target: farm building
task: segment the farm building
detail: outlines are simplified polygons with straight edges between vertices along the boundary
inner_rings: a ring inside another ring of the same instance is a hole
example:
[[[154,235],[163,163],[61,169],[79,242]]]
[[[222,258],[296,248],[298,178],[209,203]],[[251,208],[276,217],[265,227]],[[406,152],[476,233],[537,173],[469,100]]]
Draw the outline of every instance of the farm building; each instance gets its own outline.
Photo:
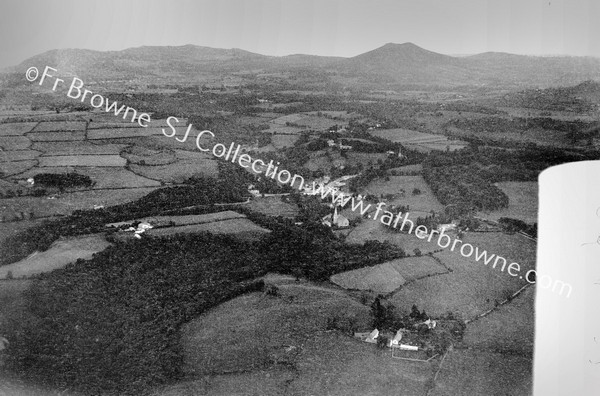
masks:
[[[450,224],[442,224],[438,225],[437,230],[439,232],[445,232],[449,231],[454,230],[456,229],[457,225],[453,223],[448,223]]]

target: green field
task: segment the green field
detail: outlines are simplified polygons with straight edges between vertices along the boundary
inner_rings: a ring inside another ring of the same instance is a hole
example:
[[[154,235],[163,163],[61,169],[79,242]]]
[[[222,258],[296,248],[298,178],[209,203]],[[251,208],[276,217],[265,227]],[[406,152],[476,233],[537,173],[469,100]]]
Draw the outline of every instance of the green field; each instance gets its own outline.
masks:
[[[363,194],[372,194],[380,198],[382,194],[394,194],[395,198],[389,201],[383,200],[388,206],[393,205],[409,205],[411,216],[408,217],[415,219],[419,216],[424,216],[432,210],[439,212],[443,212],[444,206],[439,202],[422,176],[389,176],[389,182],[381,178],[373,181],[366,186],[361,192]],[[419,189],[421,193],[417,195],[412,193],[415,188]]]
[[[70,263],[74,262],[78,259],[90,259],[92,255],[107,248],[110,244],[104,239],[104,235],[100,234],[94,234],[81,237],[61,239],[53,243],[51,247],[47,250],[42,252],[37,252],[22,260],[15,263],[0,267],[0,279],[6,279],[10,271],[14,277],[19,278],[23,276],[30,276],[52,271],[65,266]]]
[[[431,396],[482,395],[512,395],[516,396],[532,394],[533,374],[533,365],[532,358],[518,355],[496,353],[478,350],[454,350],[448,354],[441,369]]]
[[[67,215],[76,210],[91,209],[96,205],[102,205],[107,206],[120,204],[138,199],[159,187],[145,187],[143,188],[134,188],[110,190],[96,190],[65,193],[55,196],[55,199],[48,199],[48,197],[35,197],[5,198],[1,203],[5,208],[0,212],[2,216],[6,216],[8,220],[19,217],[22,211],[28,219],[31,212],[36,217],[46,217],[58,215]]]
[[[5,177],[8,176],[19,174],[23,172],[36,166],[37,164],[37,160],[17,160],[19,161],[4,162],[0,162],[0,173],[4,175]]]
[[[281,216],[289,218],[294,218],[298,213],[298,209],[296,205],[291,203],[282,202],[281,197],[254,197],[246,207],[251,210],[270,216]]]
[[[201,224],[196,224],[152,229],[147,231],[148,235],[155,236],[161,236],[174,235],[178,233],[193,233],[208,232],[214,234],[223,234],[232,235],[244,240],[259,240],[262,236],[270,231],[259,226],[247,219],[243,218],[237,219],[224,220]]]
[[[80,122],[66,121],[62,122],[54,121],[49,121],[47,122],[41,122],[32,130],[35,132],[46,132],[69,131],[84,131],[86,128],[86,122]]]
[[[65,155],[63,156],[43,156],[38,159],[39,162],[38,167],[64,167],[68,166],[75,167],[73,166],[90,167],[121,167],[125,166],[127,162],[126,159],[118,155]]]
[[[353,228],[346,239],[346,242],[362,244],[368,240],[377,240],[381,242],[387,241],[401,248],[409,254],[413,254],[414,249],[418,249],[424,254],[439,249],[435,243],[431,243],[424,239],[419,239],[413,234],[408,234],[397,232],[392,232],[389,227],[382,224],[378,221],[374,221],[370,219],[363,219],[360,224]],[[341,213],[351,220],[355,214],[347,209]],[[404,228],[408,231],[408,225]]]
[[[360,290],[371,291],[378,294],[387,294],[397,289],[407,282],[406,280],[394,266],[389,263],[385,263],[370,267],[365,267],[333,275],[329,278],[333,283],[346,289],[353,290]]]
[[[299,135],[287,135],[275,134],[271,136],[271,140],[274,147],[278,149],[289,147],[292,147],[299,137]]]
[[[125,128],[116,128],[94,129],[87,131],[87,138],[91,140],[106,139],[116,139],[134,137],[146,136],[159,135],[163,135],[160,128],[134,128],[129,127]]]
[[[31,131],[37,124],[37,122],[24,122],[22,123],[10,123],[0,124],[0,136],[20,136],[26,133]]]
[[[484,348],[529,354],[533,354],[535,334],[535,285],[526,289],[509,303],[501,306],[488,315],[469,323],[464,336],[464,342],[468,345],[480,348]]]
[[[167,227],[188,225],[209,223],[226,220],[245,218],[247,217],[245,215],[232,211],[225,211],[219,212],[198,215],[189,215],[167,216],[156,216],[140,219],[133,219],[116,223],[112,223],[105,225],[108,227],[118,227],[124,225],[129,225],[134,222],[147,222],[156,227]]]
[[[441,315],[451,311],[464,319],[471,318],[494,307],[495,299],[500,302],[526,284],[525,280],[510,276],[506,271],[500,272],[501,260],[496,269],[492,268],[493,262],[485,266],[482,261],[478,262],[474,259],[475,254],[469,258],[463,257],[457,250],[453,252],[448,249],[435,254],[444,264],[452,269],[451,273],[429,278],[422,279],[409,284],[395,293],[391,300],[395,305],[405,312],[409,312],[412,304],[416,304],[432,315]],[[488,254],[495,254],[504,257],[507,261],[507,266],[512,262],[518,262],[521,267],[521,273],[524,274],[535,266],[535,243],[519,235],[508,235],[501,233],[468,233],[462,239],[464,243],[469,243],[481,250],[487,250]]]
[[[18,150],[24,150],[28,149],[31,145],[31,141],[27,137],[23,136],[0,136],[0,147],[3,151]]]
[[[454,151],[466,147],[468,143],[455,140],[449,140],[446,136],[426,133],[402,128],[398,128],[394,129],[377,129],[369,132],[374,136],[375,136],[387,139],[391,141],[400,143],[408,148],[423,152],[430,152],[431,150]]]
[[[37,142],[32,145],[32,149],[45,153],[50,156],[69,155],[117,155],[128,145],[120,144],[98,144],[87,141],[74,141],[67,144],[63,142]]]
[[[497,220],[502,217],[507,217],[519,219],[527,223],[537,223],[538,199],[538,182],[500,182],[496,184],[509,198],[509,203],[508,207],[488,213],[481,214],[484,218],[488,218],[492,220]]]
[[[35,131],[27,134],[27,137],[33,142],[61,141],[65,142],[76,141],[82,141],[86,139],[86,133],[83,131],[72,131],[48,132],[50,131],[40,132]]]
[[[36,159],[41,153],[35,150],[18,150],[16,151],[0,151],[0,162],[12,162]]]
[[[122,151],[120,155],[132,164],[145,165],[165,165],[173,163],[177,161],[177,159],[175,151],[170,149],[156,150],[144,147],[137,146],[133,146]]]
[[[280,293],[279,297],[269,297],[256,293],[241,296],[220,305],[184,326],[183,335],[187,373],[187,381],[157,390],[153,395],[181,396],[190,394],[231,395],[282,395],[282,388],[295,395],[389,395],[401,389],[405,395],[423,395],[432,372],[431,365],[393,359],[388,350],[379,350],[374,345],[358,341],[349,335],[326,330],[327,320],[334,316],[346,322],[350,317],[355,327],[361,330],[369,328],[369,309],[334,289],[304,282],[296,283],[292,279],[275,281]]]
[[[341,287],[352,290],[368,290],[378,293],[386,294],[392,292],[405,284],[405,283],[433,275],[447,272],[446,269],[432,258],[427,256],[420,257],[408,257],[369,267],[362,268],[337,274],[330,277],[331,281]]]
[[[201,175],[204,176],[215,176],[218,172],[217,164],[216,160],[182,160],[175,163],[164,165],[151,166],[131,164],[129,168],[136,174],[151,179],[161,181],[167,183],[181,183],[193,176]]]

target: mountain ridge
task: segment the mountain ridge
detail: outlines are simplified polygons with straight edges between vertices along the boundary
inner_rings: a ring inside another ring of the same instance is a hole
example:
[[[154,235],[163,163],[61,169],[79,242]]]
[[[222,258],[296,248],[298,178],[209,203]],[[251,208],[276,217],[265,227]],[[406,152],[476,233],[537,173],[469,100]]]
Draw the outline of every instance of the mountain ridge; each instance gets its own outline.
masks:
[[[554,84],[575,84],[588,80],[600,80],[600,58],[588,57],[544,57],[496,52],[489,52],[461,57],[442,54],[425,49],[411,42],[401,43],[387,43],[377,48],[352,57],[332,57],[316,55],[294,54],[282,56],[264,55],[236,48],[224,49],[189,44],[178,46],[144,46],[115,51],[101,51],[85,49],[56,49],[47,51],[29,58],[8,70],[14,73],[23,73],[30,65],[43,69],[46,65],[57,68],[62,75],[74,75],[93,80],[124,80],[142,78],[174,79],[178,81],[193,80],[198,76],[232,74],[243,72],[258,73],[287,73],[299,70],[353,77],[364,83],[382,85],[412,83],[443,85],[476,85],[503,84],[533,86],[548,86]]]

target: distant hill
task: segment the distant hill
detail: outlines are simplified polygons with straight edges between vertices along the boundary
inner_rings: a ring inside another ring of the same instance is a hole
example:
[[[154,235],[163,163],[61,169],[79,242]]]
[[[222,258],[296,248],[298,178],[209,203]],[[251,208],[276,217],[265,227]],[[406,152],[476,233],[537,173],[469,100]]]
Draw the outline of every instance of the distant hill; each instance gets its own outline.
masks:
[[[322,82],[324,71],[330,76],[349,77],[358,83],[385,86],[404,84],[413,84],[447,86],[465,85],[474,86],[497,86],[526,87],[539,86],[543,87],[575,85],[587,80],[600,80],[600,59],[588,57],[536,57],[493,52],[464,57],[449,56],[426,50],[412,43],[397,44],[389,43],[383,46],[351,58],[328,57],[299,54],[279,57],[262,55],[238,49],[221,49],[191,45],[177,46],[147,46],[107,52],[78,49],[51,50],[33,57],[10,69],[14,73],[23,73],[29,66],[37,66],[41,70],[47,65],[57,68],[62,76],[76,75],[88,82],[96,81],[111,82],[125,81],[134,82],[198,82],[213,77],[236,76],[265,73],[301,73],[314,79],[317,84]]]
[[[466,72],[460,59],[426,50],[411,43],[397,44],[389,43],[376,49],[342,61],[337,65],[340,70],[346,73],[352,73],[362,75],[370,75],[372,80],[383,79],[389,79],[393,82],[425,82],[440,81],[446,78],[450,82]]]
[[[452,85],[496,85],[525,86],[563,86],[576,84],[586,80],[600,80],[600,59],[588,57],[540,57],[491,52],[465,57],[454,57],[429,51],[411,43],[397,44],[389,43],[379,48],[340,62],[341,71],[363,74],[370,74],[373,81],[387,80],[389,82],[432,84],[445,86]]]

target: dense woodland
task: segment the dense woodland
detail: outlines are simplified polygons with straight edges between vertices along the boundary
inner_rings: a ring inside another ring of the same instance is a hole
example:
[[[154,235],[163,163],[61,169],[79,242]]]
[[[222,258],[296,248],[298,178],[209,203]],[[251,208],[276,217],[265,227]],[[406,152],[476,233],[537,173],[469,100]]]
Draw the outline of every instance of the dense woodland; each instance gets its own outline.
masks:
[[[76,173],[66,173],[62,174],[48,173],[40,173],[33,176],[34,185],[45,187],[53,187],[57,188],[61,191],[68,188],[83,187],[89,187],[93,185],[93,180],[89,176]]]
[[[362,245],[348,245],[338,240],[330,229],[317,223],[308,223],[298,228],[288,220],[246,212],[250,219],[273,230],[258,243],[242,242],[230,237],[207,234],[181,234],[165,238],[146,237],[138,241],[118,242],[88,261],[81,260],[37,279],[26,297],[29,312],[26,320],[14,324],[6,335],[13,341],[8,356],[9,367],[25,374],[33,379],[62,387],[74,388],[94,394],[142,394],[152,386],[179,378],[182,374],[182,355],[178,329],[182,325],[207,309],[239,294],[262,289],[262,282],[254,280],[269,271],[321,281],[336,273],[376,264],[404,256],[404,251],[387,243],[370,241]]]
[[[423,176],[440,202],[445,205],[457,208],[459,214],[468,214],[475,210],[493,211],[508,206],[508,198],[494,183],[505,181],[536,181],[540,172],[548,167],[562,163],[596,158],[597,154],[589,155],[581,153],[570,153],[563,150],[552,148],[545,148],[530,144],[519,150],[513,150],[502,147],[485,145],[480,141],[475,141],[466,148],[453,152],[433,152],[423,161]]]

